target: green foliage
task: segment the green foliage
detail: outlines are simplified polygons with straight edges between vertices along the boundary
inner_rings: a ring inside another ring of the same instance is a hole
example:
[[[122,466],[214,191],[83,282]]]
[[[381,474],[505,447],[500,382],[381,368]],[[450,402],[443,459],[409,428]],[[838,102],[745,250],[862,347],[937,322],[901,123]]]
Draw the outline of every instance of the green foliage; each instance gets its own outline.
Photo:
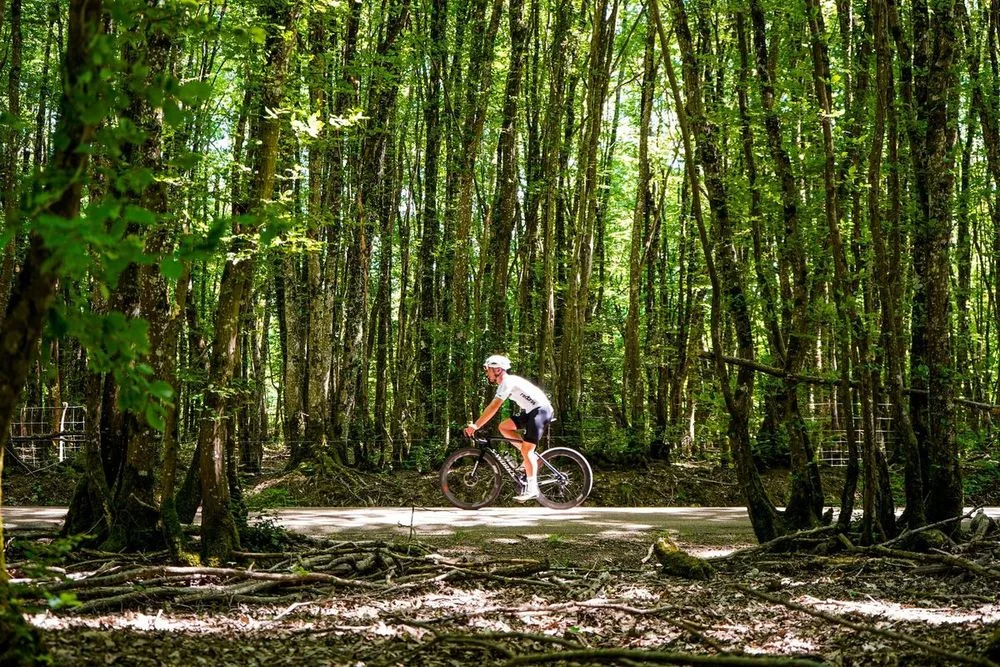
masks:
[[[110,373],[120,388],[119,403],[160,429],[170,403],[196,413],[205,390],[205,356],[221,268],[227,260],[263,259],[248,296],[239,351],[242,373],[257,375],[240,387],[213,387],[242,409],[264,393],[271,420],[313,379],[285,382],[289,360],[307,364],[318,355],[296,348],[330,294],[333,313],[325,323],[336,367],[324,375],[357,402],[355,421],[390,420],[394,447],[406,451],[406,467],[431,470],[445,457],[440,432],[469,417],[447,412],[457,391],[478,398],[483,387],[456,384],[450,371],[462,355],[494,339],[488,308],[486,257],[497,223],[494,197],[503,104],[518,103],[518,200],[510,249],[505,338],[518,351],[524,374],[541,381],[559,402],[563,378],[578,370],[584,398],[572,411],[574,445],[609,461],[637,460],[646,455],[663,412],[671,418],[663,437],[674,444],[687,434],[686,418],[693,413],[696,443],[721,443],[727,436],[729,413],[712,364],[679,357],[708,350],[710,315],[706,257],[697,234],[672,94],[664,75],[664,56],[681,71],[677,49],[657,55],[649,145],[652,182],[640,239],[633,238],[640,137],[640,95],[648,18],[642,3],[624,3],[604,36],[591,40],[592,18],[575,3],[540,2],[517,100],[503,94],[512,48],[505,16],[493,44],[481,44],[483,24],[472,23],[473,2],[448,3],[446,38],[432,38],[423,8],[404,23],[398,43],[388,44],[394,2],[310,1],[292,30],[292,73],[280,103],[259,109],[271,65],[265,48],[275,4],[122,0],[106,6],[113,31],[94,40],[92,66],[59,110],[50,98],[62,92],[57,61],[42,81],[45,42],[40,35],[27,34],[21,115],[0,112],[0,143],[14,134],[28,155],[33,111],[46,100],[49,112],[98,125],[94,139],[79,149],[93,156],[89,170],[60,183],[43,168],[21,177],[22,211],[0,236],[4,248],[29,226],[46,241],[67,297],[48,318],[50,339],[72,341],[74,359],[86,358],[91,372]],[[697,40],[707,116],[717,126],[733,238],[722,239],[712,207],[700,200],[710,254],[732,241],[751,315],[758,362],[781,364],[769,338],[767,306],[773,305],[786,344],[801,333],[810,352],[803,373],[830,373],[838,342],[854,335],[835,306],[823,183],[825,157],[804,6],[764,1],[777,117],[798,193],[799,229],[785,230],[781,189],[763,120],[761,83],[751,54],[746,91],[754,177],[744,149],[738,93],[740,62],[731,7],[686,3],[693,23],[714,29],[714,37]],[[873,136],[874,76],[836,30],[839,4],[824,3],[828,44],[841,234],[846,242],[853,300],[872,339],[871,358],[885,359],[869,222],[864,161],[848,160],[855,149],[867,159]],[[989,313],[997,275],[989,269],[991,181],[981,156],[982,130],[960,125],[975,140],[970,187],[962,195],[978,246],[968,307],[977,359],[962,371],[985,387],[995,385],[996,328]],[[115,299],[135,284],[135,267],[156,266],[170,289],[191,268],[190,310],[174,389],[152,376],[148,327]],[[887,147],[879,183],[901,175],[900,200],[875,202],[886,217],[901,211],[898,314],[906,321],[916,288],[907,245],[921,222],[907,140],[898,164],[889,164]],[[246,140],[261,113],[280,124],[277,195],[240,216],[257,146]],[[644,413],[635,424],[622,404],[625,317],[632,287],[639,291],[639,335]],[[424,174],[430,110],[428,56],[440,52],[448,64],[441,116],[444,143],[435,193]],[[789,250],[802,251],[810,298],[803,333],[789,331],[797,268],[788,265]],[[601,118],[594,202],[583,200],[582,150],[594,118]],[[468,237],[456,244],[458,168],[468,150],[472,180]],[[787,459],[787,437],[780,425],[753,444],[757,460],[771,464]],[[591,114],[593,47],[609,54],[610,91]],[[72,219],[36,214],[72,186],[84,192],[84,209]],[[414,342],[427,330],[434,342],[431,386],[414,379]],[[79,371],[55,357],[38,388],[65,377],[65,393],[80,398]],[[377,440],[352,428],[349,461],[360,466],[376,462]],[[136,156],[162,116],[162,164],[145,164]],[[586,322],[566,367],[559,347],[570,316]],[[554,347],[539,361],[540,315],[553,302]],[[356,267],[366,301],[355,313],[344,299]],[[348,326],[360,318],[361,360],[344,354]],[[767,400],[758,375],[749,427],[756,434]],[[566,309],[570,287],[582,274],[587,301],[576,314]],[[723,311],[718,334],[727,355],[735,350],[733,319]],[[416,287],[423,270],[435,272],[432,313]],[[684,372],[677,406],[658,377]],[[428,265],[412,250],[433,232],[439,240]],[[570,28],[565,43],[555,44],[544,29],[565,17]],[[469,270],[460,296],[449,263],[460,256]],[[167,188],[167,211],[159,211],[143,197],[160,186]],[[47,137],[48,117],[37,128],[50,149],[68,146],[66,136]],[[381,334],[386,338],[388,378],[374,364]],[[44,3],[25,3],[32,26],[44,25]],[[971,109],[969,80],[952,91],[960,108]],[[549,173],[535,173],[544,149],[559,155]],[[928,379],[926,364],[904,369],[912,385]],[[556,273],[552,295],[541,290],[546,259]],[[443,423],[425,425],[421,402],[431,403]],[[630,250],[638,240],[642,275],[631,275]],[[356,52],[349,55],[348,27],[357,8]],[[147,251],[149,237],[163,232],[167,250]],[[379,156],[362,153],[384,135],[390,137]],[[905,133],[907,107],[894,100],[900,132]],[[264,506],[286,502],[276,490],[257,500]],[[325,454],[308,466],[321,471],[336,468]],[[861,100],[847,85],[870,82]],[[860,127],[854,132],[848,99],[859,112]],[[388,406],[373,405],[379,381]],[[479,124],[484,136],[475,143],[466,134]],[[544,196],[550,187],[555,201],[546,214]],[[763,285],[769,286],[777,303],[766,304]],[[369,254],[370,265],[354,255],[359,247]],[[158,39],[169,61],[157,62]],[[488,46],[495,60],[478,63]],[[550,221],[555,239],[543,240]],[[429,432],[438,440],[412,440]]]
[[[68,306],[57,306],[50,311],[50,330],[56,335],[68,335],[78,340],[88,352],[88,361],[91,372],[113,374],[120,391],[118,399],[120,407],[143,416],[150,425],[159,430],[163,429],[166,410],[174,397],[174,390],[165,382],[154,377],[152,368],[142,360],[149,351],[148,326],[144,320],[127,318],[124,314],[116,312],[101,314],[82,307],[71,313]]]
[[[64,609],[70,609],[81,605],[82,604],[77,598],[76,594],[71,591],[63,591],[56,594],[50,594],[47,598],[48,608],[53,611]]]
[[[256,511],[282,507],[292,507],[298,504],[297,500],[287,488],[275,486],[264,489],[257,493],[247,494],[246,499],[247,506],[249,510]]]
[[[268,552],[283,551],[291,542],[291,537],[287,530],[278,523],[276,517],[263,516],[251,522],[246,523],[240,526],[240,543],[245,551]]]
[[[65,561],[67,556],[91,537],[87,535],[74,535],[55,539],[50,542],[38,541],[14,540],[8,548],[10,553],[21,553],[24,559],[23,572],[27,577],[41,583],[20,584],[11,587],[11,591],[27,593],[26,597],[43,599],[47,608],[53,611],[72,608],[81,605],[74,592],[50,592],[47,587],[53,582],[59,582],[66,579],[65,571],[60,567]]]
[[[86,535],[73,535],[55,539],[50,542],[38,541],[19,541],[18,545],[28,561],[26,568],[41,568],[37,570],[30,569],[26,570],[33,576],[40,576],[47,572],[48,566],[62,562],[68,554],[69,554],[90,537]]]
[[[39,631],[25,620],[17,600],[10,598],[10,591],[5,584],[0,584],[0,664],[16,667],[35,667],[54,664],[43,643]]]
[[[984,495],[989,497],[980,502],[991,503],[1000,498],[1000,460],[987,458],[968,462],[964,467],[964,474],[963,483],[965,495],[972,496],[982,499]]]
[[[788,435],[785,429],[779,427],[778,429],[762,434],[752,440],[751,447],[755,462],[760,466],[764,468],[782,467],[788,465],[789,450]]]

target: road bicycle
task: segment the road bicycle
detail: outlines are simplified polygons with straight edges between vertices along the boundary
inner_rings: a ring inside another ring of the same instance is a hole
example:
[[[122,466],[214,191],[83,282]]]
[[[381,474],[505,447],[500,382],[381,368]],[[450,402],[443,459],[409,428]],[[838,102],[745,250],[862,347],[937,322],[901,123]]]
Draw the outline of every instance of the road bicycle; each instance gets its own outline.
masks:
[[[502,437],[475,437],[470,439],[475,446],[461,449],[450,455],[441,468],[440,483],[442,491],[449,502],[460,509],[475,510],[489,505],[497,499],[505,482],[511,483],[518,494],[524,488],[525,476],[518,451],[517,458],[500,450],[500,445],[514,446]],[[568,447],[554,447],[539,453],[537,478],[540,494],[537,499],[540,504],[551,509],[570,509],[583,503],[591,491],[593,483],[593,473],[588,461],[580,452]]]

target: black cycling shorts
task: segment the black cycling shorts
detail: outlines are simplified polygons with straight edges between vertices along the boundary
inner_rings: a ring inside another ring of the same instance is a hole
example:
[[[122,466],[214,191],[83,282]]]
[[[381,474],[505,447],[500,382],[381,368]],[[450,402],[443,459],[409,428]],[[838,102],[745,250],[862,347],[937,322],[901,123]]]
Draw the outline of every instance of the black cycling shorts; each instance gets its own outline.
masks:
[[[553,420],[553,411],[551,407],[540,407],[527,412],[521,412],[511,417],[517,427],[524,432],[523,440],[530,443],[537,445],[544,435],[546,427]]]

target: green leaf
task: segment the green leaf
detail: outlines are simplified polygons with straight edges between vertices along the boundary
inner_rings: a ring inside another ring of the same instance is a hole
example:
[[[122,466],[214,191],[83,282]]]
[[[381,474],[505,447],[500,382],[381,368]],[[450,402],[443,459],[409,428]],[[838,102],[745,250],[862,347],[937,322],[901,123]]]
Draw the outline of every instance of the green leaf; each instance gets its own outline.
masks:
[[[187,104],[193,105],[197,105],[211,97],[213,90],[210,82],[198,80],[193,80],[182,84],[177,92],[178,99]]]
[[[185,115],[177,101],[173,99],[166,99],[163,108],[164,116],[164,120],[168,125],[175,126],[180,126],[184,123]]]
[[[168,281],[177,281],[183,273],[184,263],[172,257],[162,259],[159,266],[161,275]]]
[[[158,431],[164,431],[165,425],[164,410],[159,404],[153,403],[148,403],[145,408],[144,414],[147,423]]]
[[[157,380],[152,383],[149,388],[149,392],[153,397],[158,398],[164,401],[169,401],[173,399],[174,393],[173,389],[169,383],[161,380]]]
[[[71,592],[60,592],[57,596],[49,595],[47,601],[50,609],[55,610],[80,606],[81,602],[77,598],[75,593]]]
[[[157,215],[153,212],[138,206],[128,204],[125,209],[124,216],[126,221],[135,223],[146,226],[151,226],[156,224],[157,220]]]
[[[54,338],[61,338],[65,336],[69,330],[70,326],[63,309],[58,307],[52,307],[48,313],[48,326]]]

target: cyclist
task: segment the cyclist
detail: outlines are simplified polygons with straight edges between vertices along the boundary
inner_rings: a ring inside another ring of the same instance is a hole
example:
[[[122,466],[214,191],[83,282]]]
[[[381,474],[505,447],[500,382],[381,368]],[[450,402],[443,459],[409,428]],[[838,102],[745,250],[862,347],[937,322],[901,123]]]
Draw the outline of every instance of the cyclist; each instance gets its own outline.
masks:
[[[513,499],[522,502],[537,498],[539,494],[537,479],[537,455],[534,450],[542,437],[549,422],[553,421],[553,410],[550,402],[543,390],[521,377],[508,372],[511,367],[510,359],[504,355],[497,354],[487,357],[483,366],[489,382],[498,386],[495,396],[477,420],[468,424],[463,433],[470,437],[492,419],[506,399],[510,399],[520,407],[521,412],[501,422],[498,428],[503,437],[520,450],[526,475],[525,489]],[[523,438],[518,429],[524,432]]]

